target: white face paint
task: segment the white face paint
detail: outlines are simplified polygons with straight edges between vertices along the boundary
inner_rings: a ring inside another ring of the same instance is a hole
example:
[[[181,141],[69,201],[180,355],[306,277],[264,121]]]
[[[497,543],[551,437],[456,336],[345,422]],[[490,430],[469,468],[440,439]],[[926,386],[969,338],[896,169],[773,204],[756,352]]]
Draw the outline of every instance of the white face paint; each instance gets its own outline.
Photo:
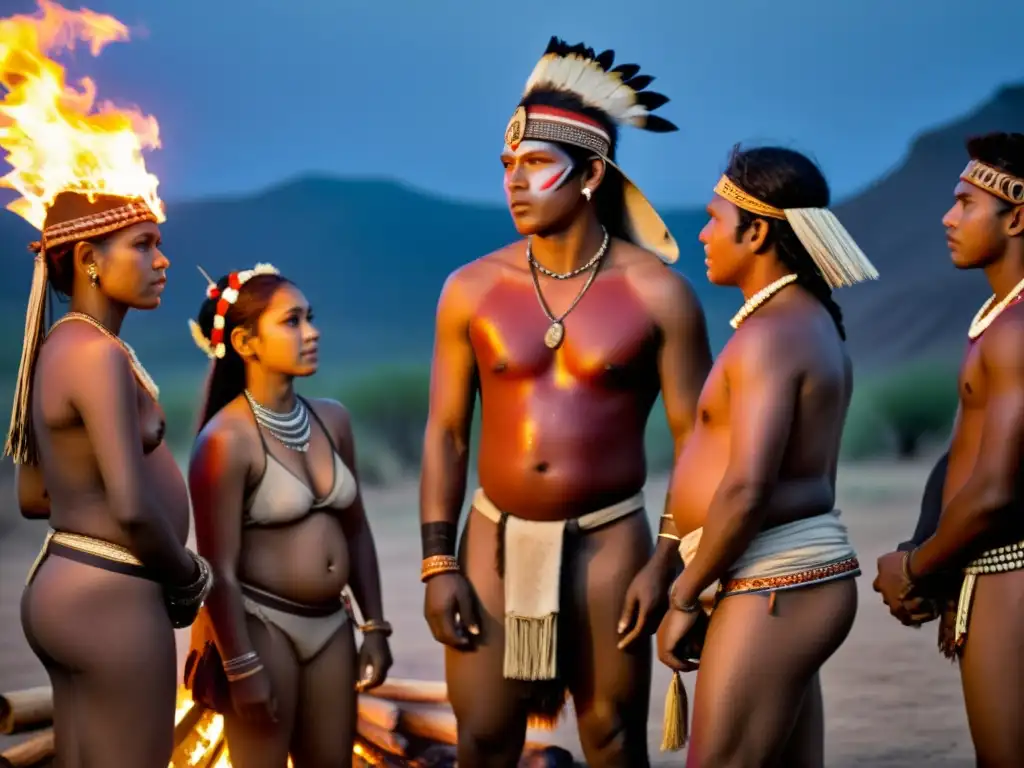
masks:
[[[502,161],[505,167],[504,186],[507,198],[511,199],[510,184],[514,178],[527,186],[527,194],[536,198],[543,198],[557,191],[571,176],[574,166],[573,160],[564,149],[552,142],[533,140],[522,141],[514,150],[506,144],[502,156]]]

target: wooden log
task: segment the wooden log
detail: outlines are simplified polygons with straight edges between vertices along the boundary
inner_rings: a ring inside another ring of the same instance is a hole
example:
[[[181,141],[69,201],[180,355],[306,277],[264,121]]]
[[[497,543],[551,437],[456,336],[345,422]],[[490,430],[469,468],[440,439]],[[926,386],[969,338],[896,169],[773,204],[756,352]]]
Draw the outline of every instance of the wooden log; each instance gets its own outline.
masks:
[[[427,681],[400,679],[388,679],[384,683],[368,692],[368,694],[382,699],[400,702],[423,703],[448,703],[448,695],[446,683],[439,681]]]
[[[204,707],[198,704],[194,704],[191,708],[185,712],[180,721],[175,725],[173,741],[174,747],[176,750],[192,732],[204,715],[206,711]]]
[[[10,764],[14,768],[30,768],[53,757],[55,750],[54,732],[52,727],[39,732],[31,738],[8,749],[2,755]]]
[[[11,734],[33,729],[52,723],[53,715],[53,700],[52,689],[49,685],[13,692],[0,695],[0,733]]]
[[[357,733],[364,739],[380,749],[397,756],[405,757],[408,747],[408,743],[405,737],[360,718],[357,723]]]
[[[398,725],[400,714],[398,706],[390,702],[366,694],[358,696],[358,717],[387,731],[394,731]]]
[[[455,717],[452,712],[441,709],[419,709],[408,708],[401,711],[401,730],[419,738],[444,744],[453,745],[457,743],[457,726]]]
[[[399,730],[407,732],[411,736],[448,745],[456,745],[458,732],[456,719],[453,712],[449,708],[426,707],[410,707],[402,708],[401,713]],[[528,731],[527,739],[524,745],[524,750],[544,750],[550,745],[546,742],[531,739]]]

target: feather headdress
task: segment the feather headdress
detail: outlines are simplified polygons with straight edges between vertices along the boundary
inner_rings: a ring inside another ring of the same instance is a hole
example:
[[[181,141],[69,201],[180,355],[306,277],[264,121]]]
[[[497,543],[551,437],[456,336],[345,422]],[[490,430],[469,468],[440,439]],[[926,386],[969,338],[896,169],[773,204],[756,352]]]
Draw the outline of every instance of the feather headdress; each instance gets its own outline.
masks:
[[[602,121],[580,111],[529,102],[529,96],[540,91],[561,92],[572,96],[588,110],[596,111],[606,117],[606,123],[616,127],[626,125],[653,132],[663,133],[679,130],[672,122],[652,113],[670,100],[662,94],[646,90],[655,77],[640,73],[639,65],[626,63],[614,67],[615,51],[607,50],[599,54],[582,43],[570,45],[554,36],[527,81],[521,103],[506,128],[505,143],[514,150],[525,140],[553,141],[576,146],[592,151],[623,176],[626,228],[633,242],[658,254],[663,261],[673,264],[678,258],[678,245],[653,207],[640,190],[611,158],[614,138]]]

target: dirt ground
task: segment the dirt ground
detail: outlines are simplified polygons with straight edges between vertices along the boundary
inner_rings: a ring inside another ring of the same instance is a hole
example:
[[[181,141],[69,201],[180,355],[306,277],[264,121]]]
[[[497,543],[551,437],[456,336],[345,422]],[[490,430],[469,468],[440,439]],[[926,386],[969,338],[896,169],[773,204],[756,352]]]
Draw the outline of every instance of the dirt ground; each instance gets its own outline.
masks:
[[[875,559],[910,534],[914,525],[920,496],[930,465],[925,461],[903,465],[881,464],[845,466],[840,470],[839,504],[867,573],[860,578],[860,610],[850,638],[823,670],[827,731],[827,765],[831,768],[920,768],[969,768],[973,761],[956,668],[937,654],[933,625],[920,630],[906,629],[893,620],[870,588]],[[396,630],[392,643],[395,677],[442,679],[442,655],[421,617],[422,591],[418,583],[419,553],[416,488],[411,485],[365,493],[382,563],[386,613]],[[24,641],[19,621],[19,601],[25,575],[46,530],[42,524],[26,523],[5,527],[0,519],[0,690],[13,690],[47,683],[44,672]],[[655,665],[649,733],[654,766],[682,765],[683,757],[658,753],[667,671]],[[552,740],[579,754],[578,744],[571,719],[561,725]],[[666,486],[663,478],[650,482],[647,491],[653,518],[659,514]],[[3,503],[0,518],[12,519],[10,502]],[[694,675],[687,675],[686,684],[692,696]],[[12,743],[0,737],[0,749]]]

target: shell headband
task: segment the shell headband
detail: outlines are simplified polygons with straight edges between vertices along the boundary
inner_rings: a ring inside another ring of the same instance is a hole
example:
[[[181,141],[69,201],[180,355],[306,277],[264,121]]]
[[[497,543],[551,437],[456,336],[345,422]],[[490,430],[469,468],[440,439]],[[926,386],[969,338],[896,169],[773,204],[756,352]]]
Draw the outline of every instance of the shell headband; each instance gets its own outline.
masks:
[[[207,278],[208,284],[206,295],[208,299],[217,299],[210,338],[206,337],[196,320],[189,319],[189,325],[194,342],[210,359],[222,359],[227,352],[224,338],[225,320],[228,310],[237,300],[241,288],[250,279],[259,275],[280,275],[279,270],[269,263],[258,263],[252,269],[233,272],[228,275],[228,285],[222,290],[218,288],[216,283],[200,268],[200,272]]]

